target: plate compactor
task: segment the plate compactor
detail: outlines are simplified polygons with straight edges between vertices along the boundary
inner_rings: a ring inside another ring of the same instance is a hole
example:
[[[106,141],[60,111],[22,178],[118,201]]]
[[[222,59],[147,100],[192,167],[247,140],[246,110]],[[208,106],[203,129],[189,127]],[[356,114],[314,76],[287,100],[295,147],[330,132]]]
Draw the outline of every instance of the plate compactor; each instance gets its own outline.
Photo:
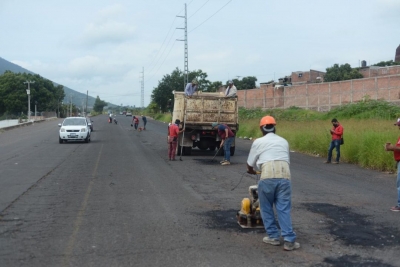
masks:
[[[250,198],[244,198],[241,203],[241,210],[237,212],[237,220],[239,225],[243,228],[264,228],[263,222],[261,217],[257,185],[253,185],[249,187],[249,192]]]

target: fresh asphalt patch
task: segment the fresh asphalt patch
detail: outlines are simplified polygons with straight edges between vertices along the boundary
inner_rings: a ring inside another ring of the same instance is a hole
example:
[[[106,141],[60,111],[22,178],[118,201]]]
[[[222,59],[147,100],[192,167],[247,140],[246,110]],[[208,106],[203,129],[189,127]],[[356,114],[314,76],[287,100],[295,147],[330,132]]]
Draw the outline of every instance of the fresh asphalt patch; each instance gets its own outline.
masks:
[[[218,160],[214,159],[214,160],[207,158],[206,159],[202,158],[193,158],[193,160],[194,160],[200,163],[200,164],[207,165],[216,165],[220,164]]]
[[[395,267],[395,266],[385,263],[380,260],[371,258],[363,258],[358,255],[345,255],[337,258],[333,258],[329,257],[325,259],[324,260],[325,263],[329,264],[329,266],[334,267],[342,267],[346,266],[357,267],[373,267],[377,266],[382,267]],[[314,267],[317,267],[322,265],[314,265]]]
[[[196,214],[204,218],[206,222],[206,227],[209,229],[213,229],[221,231],[221,230],[231,232],[242,232],[246,233],[250,232],[259,233],[265,233],[264,229],[257,228],[251,229],[253,228],[244,228],[240,227],[237,221],[236,215],[239,210],[228,209],[230,210],[212,210]]]
[[[400,233],[396,228],[374,223],[370,220],[368,216],[363,215],[353,212],[350,208],[332,205],[333,204],[321,203],[308,203],[303,205],[311,212],[321,214],[327,218],[327,222],[329,226],[329,230],[331,235],[335,236],[342,241],[348,246],[350,245],[361,246],[370,248],[373,247],[382,248],[386,246],[400,246]],[[363,267],[367,265],[359,265]]]

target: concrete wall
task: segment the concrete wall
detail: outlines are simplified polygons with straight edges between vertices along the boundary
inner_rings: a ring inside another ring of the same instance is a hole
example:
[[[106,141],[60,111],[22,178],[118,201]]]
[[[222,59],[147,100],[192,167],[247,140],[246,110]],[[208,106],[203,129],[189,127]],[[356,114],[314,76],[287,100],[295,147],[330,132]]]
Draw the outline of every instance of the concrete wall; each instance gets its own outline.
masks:
[[[328,111],[332,108],[344,104],[361,101],[367,96],[373,100],[382,99],[391,102],[398,102],[400,105],[400,74],[394,75],[337,82],[306,84],[277,88],[270,85],[262,85],[259,89],[239,90],[237,94],[239,107],[254,108],[288,108],[293,106],[320,111]]]
[[[1,120],[0,123],[0,128],[2,128],[12,126],[18,125],[18,119],[14,120]]]

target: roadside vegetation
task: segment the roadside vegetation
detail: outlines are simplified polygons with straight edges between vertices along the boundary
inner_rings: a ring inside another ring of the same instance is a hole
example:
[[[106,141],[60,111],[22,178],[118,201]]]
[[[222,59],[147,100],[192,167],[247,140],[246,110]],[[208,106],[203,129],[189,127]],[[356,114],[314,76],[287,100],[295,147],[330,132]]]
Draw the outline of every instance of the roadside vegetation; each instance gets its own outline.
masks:
[[[398,137],[400,132],[394,124],[400,115],[400,107],[385,101],[364,99],[366,101],[341,106],[328,112],[324,113],[293,107],[285,110],[279,109],[264,110],[258,109],[239,109],[239,130],[236,136],[241,137],[255,138],[261,137],[261,133],[259,129],[259,122],[260,118],[266,115],[274,116],[277,122],[277,133],[289,141],[291,150],[314,155],[322,157],[321,162],[325,159],[331,137],[329,130],[332,126],[331,121],[332,118],[337,118],[344,128],[344,137],[345,143],[341,148],[341,161],[357,164],[363,167],[373,169],[384,171],[395,171],[396,167],[393,158],[393,153],[384,151],[384,144],[387,142],[396,143]]]

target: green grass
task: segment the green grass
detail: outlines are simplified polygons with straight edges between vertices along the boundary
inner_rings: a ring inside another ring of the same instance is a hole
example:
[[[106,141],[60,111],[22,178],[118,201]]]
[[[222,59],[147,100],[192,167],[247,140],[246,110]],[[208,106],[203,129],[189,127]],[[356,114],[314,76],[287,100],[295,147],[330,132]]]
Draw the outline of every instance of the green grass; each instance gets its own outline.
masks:
[[[277,134],[288,140],[291,149],[299,152],[327,157],[327,152],[331,138],[329,130],[332,128],[331,119],[336,117],[344,128],[344,135],[345,143],[341,148],[341,161],[357,164],[363,167],[373,169],[385,171],[395,171],[395,166],[393,158],[393,152],[386,152],[383,145],[387,142],[395,143],[400,133],[397,127],[392,125],[400,115],[400,107],[383,101],[366,100],[358,103],[345,105],[326,113],[300,109],[295,107],[284,110],[268,110],[254,109],[250,110],[240,109],[239,114],[239,121],[240,127],[237,136],[242,137],[249,137],[256,138],[261,136],[261,132],[259,129],[259,120],[266,115],[270,115],[275,117],[277,124]]]

